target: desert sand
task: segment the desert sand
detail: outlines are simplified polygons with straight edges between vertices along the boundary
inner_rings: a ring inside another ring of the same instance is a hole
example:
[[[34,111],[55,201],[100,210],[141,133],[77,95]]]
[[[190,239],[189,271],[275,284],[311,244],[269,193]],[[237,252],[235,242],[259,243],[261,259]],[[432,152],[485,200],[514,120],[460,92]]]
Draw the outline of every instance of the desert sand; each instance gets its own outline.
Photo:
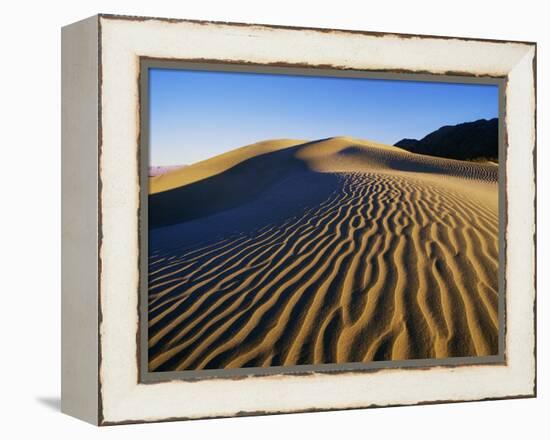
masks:
[[[289,139],[259,142],[150,179],[149,222],[149,369],[155,371],[273,366],[494,355],[498,353],[498,166],[420,155],[383,144],[344,136],[310,142]]]

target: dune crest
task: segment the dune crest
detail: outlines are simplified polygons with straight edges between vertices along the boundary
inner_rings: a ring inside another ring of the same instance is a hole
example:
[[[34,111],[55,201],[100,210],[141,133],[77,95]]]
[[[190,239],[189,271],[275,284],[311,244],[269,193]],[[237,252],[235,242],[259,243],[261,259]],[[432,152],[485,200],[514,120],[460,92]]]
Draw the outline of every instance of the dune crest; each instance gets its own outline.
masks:
[[[150,185],[149,192],[152,194],[165,191],[189,184],[222,172],[250,158],[303,143],[305,141],[289,139],[279,139],[275,140],[267,140],[236,149],[200,162],[191,165],[183,169],[174,170],[150,179]]]
[[[254,144],[228,153],[165,175],[165,182],[156,186],[150,197],[149,272],[149,367],[155,371],[331,363],[489,355],[498,353],[498,166],[418,155],[396,147],[345,137],[309,142],[287,140]]]

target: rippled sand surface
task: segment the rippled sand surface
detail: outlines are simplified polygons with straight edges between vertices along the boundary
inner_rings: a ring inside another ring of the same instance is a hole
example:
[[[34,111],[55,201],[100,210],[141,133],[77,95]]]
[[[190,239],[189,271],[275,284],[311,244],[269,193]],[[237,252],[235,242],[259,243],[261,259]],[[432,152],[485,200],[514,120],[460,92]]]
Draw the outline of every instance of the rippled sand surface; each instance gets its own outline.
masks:
[[[260,142],[151,179],[149,249],[149,368],[154,371],[273,366],[489,355],[498,353],[498,166],[491,164],[472,163],[412,154],[395,147],[344,137],[309,142],[288,140]]]

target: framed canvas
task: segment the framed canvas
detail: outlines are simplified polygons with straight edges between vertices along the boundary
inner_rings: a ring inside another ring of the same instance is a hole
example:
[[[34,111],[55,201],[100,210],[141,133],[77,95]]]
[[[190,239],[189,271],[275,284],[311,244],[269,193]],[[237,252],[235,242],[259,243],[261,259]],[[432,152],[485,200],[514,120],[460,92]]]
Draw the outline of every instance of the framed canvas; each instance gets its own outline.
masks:
[[[98,15],[62,28],[62,411],[98,425],[528,397],[536,396],[535,271],[536,47],[535,43],[121,16]]]

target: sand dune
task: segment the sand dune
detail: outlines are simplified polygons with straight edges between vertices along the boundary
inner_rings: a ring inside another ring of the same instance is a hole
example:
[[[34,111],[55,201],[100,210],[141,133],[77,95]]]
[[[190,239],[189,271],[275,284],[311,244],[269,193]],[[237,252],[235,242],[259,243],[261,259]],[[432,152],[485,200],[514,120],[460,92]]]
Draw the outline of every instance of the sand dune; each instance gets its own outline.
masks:
[[[303,143],[305,141],[289,139],[279,139],[260,142],[227,152],[209,159],[199,162],[183,169],[173,171],[150,179],[150,193],[152,194],[176,188],[193,183],[197,181],[225,171],[239,164],[248,159]]]
[[[340,136],[315,142],[291,141],[269,141],[242,148],[163,176],[151,185],[150,207],[149,308],[149,367],[154,371],[309,364],[486,355],[498,353],[498,167],[412,154],[399,148]]]

